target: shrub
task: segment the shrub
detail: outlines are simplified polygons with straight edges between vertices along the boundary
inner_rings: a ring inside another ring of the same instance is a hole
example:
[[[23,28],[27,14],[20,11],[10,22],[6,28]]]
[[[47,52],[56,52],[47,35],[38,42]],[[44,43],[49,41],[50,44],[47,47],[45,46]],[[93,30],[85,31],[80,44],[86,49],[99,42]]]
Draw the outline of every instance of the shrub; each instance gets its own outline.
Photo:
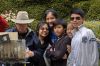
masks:
[[[84,23],[86,27],[90,28],[91,29],[92,29],[96,36],[96,37],[100,39],[100,22],[94,21],[88,21]]]

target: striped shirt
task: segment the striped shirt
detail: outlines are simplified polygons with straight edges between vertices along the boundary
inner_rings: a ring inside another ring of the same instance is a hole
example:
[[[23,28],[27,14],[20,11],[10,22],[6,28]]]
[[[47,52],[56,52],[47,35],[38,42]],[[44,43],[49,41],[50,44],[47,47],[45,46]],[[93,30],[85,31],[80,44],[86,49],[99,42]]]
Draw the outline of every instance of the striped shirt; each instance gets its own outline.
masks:
[[[98,66],[99,55],[98,52],[97,44],[95,36],[92,31],[93,30],[91,30],[87,28],[82,25],[78,28],[78,29],[73,32],[73,36],[72,40],[71,45],[72,50],[68,58],[67,65],[68,66]]]

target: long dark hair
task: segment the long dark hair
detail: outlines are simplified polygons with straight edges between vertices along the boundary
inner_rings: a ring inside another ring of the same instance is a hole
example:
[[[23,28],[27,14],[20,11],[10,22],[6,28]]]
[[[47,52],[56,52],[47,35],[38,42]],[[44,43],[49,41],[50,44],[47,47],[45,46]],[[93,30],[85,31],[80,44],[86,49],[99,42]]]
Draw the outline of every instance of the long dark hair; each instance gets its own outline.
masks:
[[[39,30],[41,27],[42,26],[45,24],[47,24],[48,28],[49,28],[49,25],[44,21],[40,21],[37,26],[36,31],[36,35],[39,36]],[[49,42],[50,41],[49,34],[50,36],[50,31],[49,33],[44,39],[44,41]],[[49,31],[49,29],[47,30]]]
[[[43,16],[42,20],[46,21],[46,17],[50,11],[54,17],[57,18],[58,18],[58,13],[53,9],[49,9],[48,10],[47,9],[43,15]]]

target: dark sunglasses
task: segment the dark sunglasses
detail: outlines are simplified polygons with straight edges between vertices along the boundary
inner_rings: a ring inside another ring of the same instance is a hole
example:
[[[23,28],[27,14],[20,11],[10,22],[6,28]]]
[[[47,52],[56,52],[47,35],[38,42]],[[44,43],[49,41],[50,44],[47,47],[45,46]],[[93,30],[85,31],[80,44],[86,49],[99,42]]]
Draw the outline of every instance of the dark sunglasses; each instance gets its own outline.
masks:
[[[75,20],[73,19],[79,20],[82,18],[80,17],[71,17],[70,20]]]

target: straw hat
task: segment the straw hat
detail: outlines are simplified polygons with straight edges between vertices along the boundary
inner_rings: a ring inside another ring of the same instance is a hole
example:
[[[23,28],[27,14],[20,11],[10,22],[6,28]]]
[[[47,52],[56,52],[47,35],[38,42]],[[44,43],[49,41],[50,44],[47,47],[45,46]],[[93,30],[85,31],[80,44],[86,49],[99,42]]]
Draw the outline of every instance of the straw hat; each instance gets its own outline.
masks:
[[[34,21],[34,19],[29,19],[28,14],[26,11],[19,11],[17,15],[16,19],[12,19],[10,20],[16,23],[23,24],[25,24],[30,23]]]

